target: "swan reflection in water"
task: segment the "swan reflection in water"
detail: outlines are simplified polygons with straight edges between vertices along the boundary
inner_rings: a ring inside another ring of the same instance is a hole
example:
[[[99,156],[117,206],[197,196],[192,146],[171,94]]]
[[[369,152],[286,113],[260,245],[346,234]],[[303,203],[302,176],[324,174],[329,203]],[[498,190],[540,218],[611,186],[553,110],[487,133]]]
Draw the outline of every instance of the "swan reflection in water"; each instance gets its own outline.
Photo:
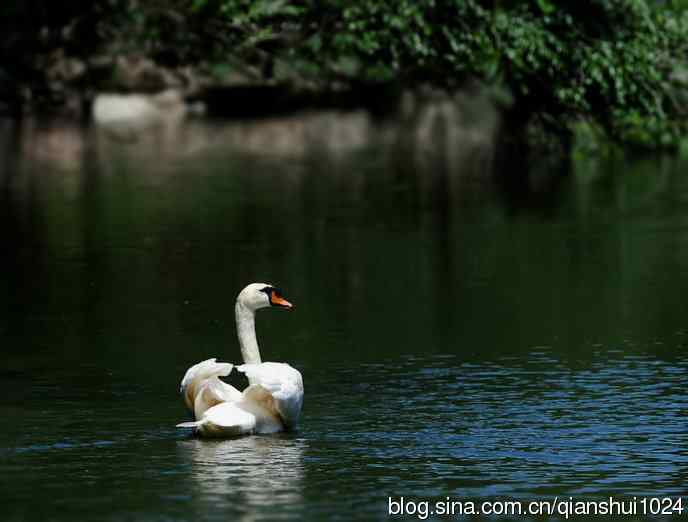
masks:
[[[222,507],[222,519],[228,515],[249,521],[294,514],[303,504],[304,453],[307,445],[304,439],[288,434],[276,434],[268,436],[252,436],[233,439],[213,440],[190,439],[179,442],[179,450],[190,457],[192,466],[191,475],[197,486],[195,495],[203,503],[211,504],[214,511]]]

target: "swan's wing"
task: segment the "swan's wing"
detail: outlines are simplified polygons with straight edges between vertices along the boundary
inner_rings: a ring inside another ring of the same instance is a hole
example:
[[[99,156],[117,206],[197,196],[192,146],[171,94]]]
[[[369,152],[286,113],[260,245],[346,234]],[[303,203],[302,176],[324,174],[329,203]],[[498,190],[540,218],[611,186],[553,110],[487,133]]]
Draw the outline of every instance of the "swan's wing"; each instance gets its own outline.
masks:
[[[196,388],[193,406],[193,411],[195,419],[200,419],[207,410],[218,404],[228,402],[236,402],[241,400],[243,396],[241,392],[232,386],[224,382],[217,377],[211,377],[201,382]]]
[[[216,362],[216,358],[212,358],[201,362],[194,365],[187,370],[181,382],[180,390],[182,393],[196,382],[212,377],[223,376],[227,376],[232,370],[234,366],[230,363],[220,363]]]
[[[188,369],[181,382],[180,391],[183,395],[187,407],[193,411],[196,398],[202,385],[209,379],[213,379],[222,384],[215,384],[210,392],[215,394],[217,399],[221,401],[230,400],[229,397],[236,397],[238,390],[224,383],[217,378],[220,376],[226,376],[232,371],[233,365],[229,363],[217,363],[215,357],[201,362]]]
[[[257,403],[279,417],[287,428],[295,428],[298,422],[303,402],[303,382],[300,372],[287,364],[281,363],[244,364],[236,368],[248,377],[250,385],[243,393],[245,400]]]
[[[251,413],[241,408],[234,403],[224,402],[213,407],[207,410],[199,421],[182,423],[177,425],[177,427],[188,428],[195,428],[202,436],[209,437],[228,437],[249,434],[254,432],[256,425],[256,417]]]

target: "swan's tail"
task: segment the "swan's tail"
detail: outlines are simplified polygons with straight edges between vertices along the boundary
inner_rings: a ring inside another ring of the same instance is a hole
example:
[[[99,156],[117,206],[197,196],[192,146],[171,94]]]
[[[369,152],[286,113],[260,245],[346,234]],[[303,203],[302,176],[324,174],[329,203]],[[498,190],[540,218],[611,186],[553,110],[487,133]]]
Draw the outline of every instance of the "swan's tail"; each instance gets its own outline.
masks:
[[[196,421],[192,422],[183,422],[176,425],[177,428],[197,428],[204,423],[202,422],[204,421]]]
[[[195,397],[200,385],[205,381],[210,378],[229,375],[233,368],[233,365],[229,363],[217,363],[215,357],[201,362],[188,369],[181,382],[180,391],[184,396],[185,402],[189,410],[193,411]]]

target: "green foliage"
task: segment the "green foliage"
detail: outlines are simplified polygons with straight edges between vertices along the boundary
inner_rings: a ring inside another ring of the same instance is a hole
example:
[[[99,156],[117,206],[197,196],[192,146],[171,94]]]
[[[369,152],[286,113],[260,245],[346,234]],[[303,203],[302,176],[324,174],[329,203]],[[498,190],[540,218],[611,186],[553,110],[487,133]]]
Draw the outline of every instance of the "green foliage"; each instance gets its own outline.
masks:
[[[542,9],[540,13],[531,5],[523,4],[513,10],[497,12],[495,33],[503,51],[505,80],[517,96],[517,104],[525,108],[526,112],[544,118],[549,124],[565,132],[576,119],[585,119],[599,126],[611,137],[619,141],[645,147],[662,147],[676,145],[685,129],[686,105],[676,104],[676,90],[682,88],[670,79],[686,58],[686,36],[688,32],[688,16],[674,12],[653,10],[643,0],[596,0],[583,7],[579,4],[561,2],[556,10]]]
[[[27,3],[11,2],[5,8],[5,29],[12,53],[28,46],[28,57],[45,51],[46,47],[70,44],[59,38],[70,27],[83,27],[85,43],[77,52],[86,53],[105,48],[110,52],[146,54],[165,66],[200,65],[220,76],[239,70],[261,81],[292,81],[319,88],[339,88],[367,82],[395,82],[410,85],[427,83],[453,89],[472,77],[508,89],[514,96],[508,116],[515,128],[538,126],[550,134],[569,137],[576,122],[584,121],[617,141],[647,147],[674,146],[686,132],[688,97],[688,1],[682,0],[659,2],[648,0],[355,0],[104,0],[97,2],[73,2],[70,8],[55,7],[46,0]],[[12,31],[17,19],[29,18],[34,11],[47,31]],[[21,68],[4,67],[0,72],[5,78],[22,74]]]
[[[660,8],[643,0],[533,0],[529,1],[417,0],[306,0],[302,2],[226,0],[222,1],[194,0],[194,11],[230,21],[239,36],[238,51],[263,51],[252,58],[294,65],[296,72],[318,83],[400,81],[408,84],[427,83],[454,88],[470,77],[506,86],[515,95],[511,117],[521,127],[534,122],[555,135],[569,136],[574,123],[582,119],[598,127],[612,139],[644,147],[674,146],[685,132],[687,82],[677,82],[675,72],[684,68],[688,38],[688,12],[677,1]]]

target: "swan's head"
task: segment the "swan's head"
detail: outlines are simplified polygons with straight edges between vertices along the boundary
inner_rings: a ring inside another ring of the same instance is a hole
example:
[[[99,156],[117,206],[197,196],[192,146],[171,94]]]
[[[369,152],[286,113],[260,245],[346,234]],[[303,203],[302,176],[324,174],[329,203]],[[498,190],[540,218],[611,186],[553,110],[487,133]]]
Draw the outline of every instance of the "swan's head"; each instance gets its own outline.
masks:
[[[292,309],[292,304],[284,298],[281,290],[270,284],[260,283],[252,283],[245,287],[239,294],[236,302],[253,311],[263,308],[271,307],[287,309]]]

